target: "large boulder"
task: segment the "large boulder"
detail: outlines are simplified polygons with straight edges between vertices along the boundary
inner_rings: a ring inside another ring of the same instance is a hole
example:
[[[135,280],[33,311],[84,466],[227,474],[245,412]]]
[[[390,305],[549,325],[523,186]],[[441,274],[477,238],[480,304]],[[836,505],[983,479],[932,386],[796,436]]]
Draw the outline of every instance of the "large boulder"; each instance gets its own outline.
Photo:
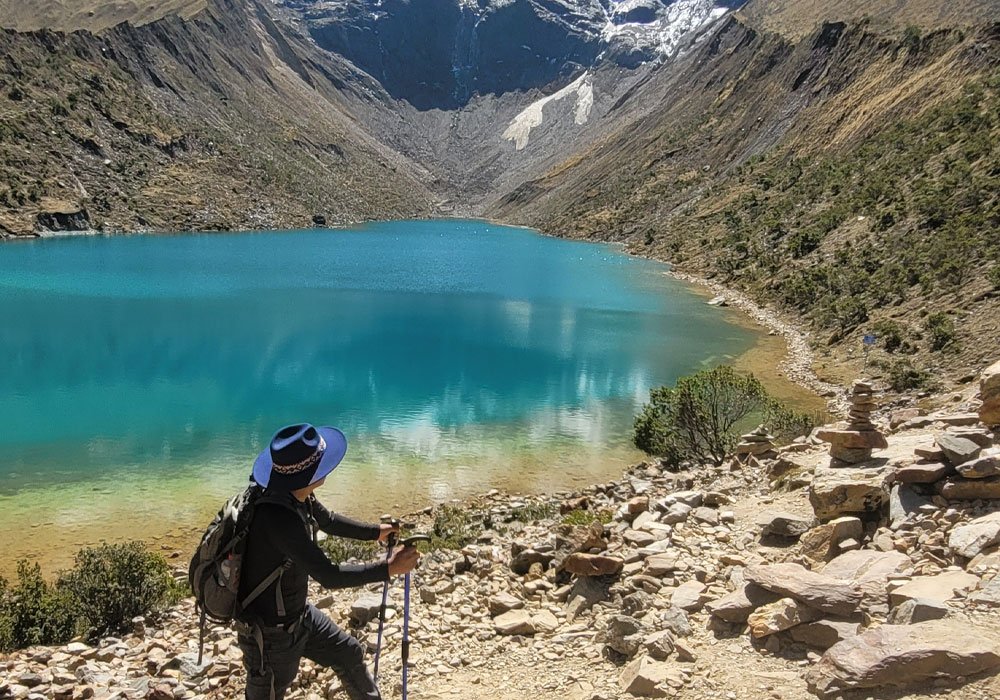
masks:
[[[872,550],[855,550],[840,555],[829,562],[822,570],[822,574],[837,579],[852,581],[862,595],[862,609],[872,612],[887,612],[889,604],[887,589],[889,577],[898,574],[908,574],[912,572],[913,566],[911,559],[906,555],[897,551],[883,552]]]
[[[955,527],[951,532],[948,539],[948,547],[956,555],[970,559],[981,553],[986,549],[1000,543],[1000,510],[976,519],[966,524]]]
[[[837,643],[826,652],[817,664],[806,673],[806,680],[810,689],[822,698],[834,697],[847,690],[886,687],[916,687],[925,685],[927,680],[941,678],[956,680],[1000,666],[1000,636],[995,629],[970,629],[969,623],[946,620],[936,620],[910,625],[883,625]]]
[[[879,515],[889,499],[889,486],[892,475],[892,468],[861,469],[853,468],[822,468],[817,470],[810,487],[809,498],[816,516],[822,520],[827,520],[846,515],[856,515],[860,517]]]
[[[977,576],[961,571],[946,571],[935,575],[915,577],[910,581],[895,589],[889,595],[891,604],[895,607],[910,599],[927,599],[943,603],[956,597],[961,593],[971,591],[977,587],[979,580]]]
[[[979,412],[979,419],[988,426],[1000,426],[1000,360],[986,369],[980,377],[980,394],[983,402]]]
[[[745,573],[746,580],[772,592],[796,599],[820,611],[837,616],[848,616],[854,613],[862,601],[862,592],[850,582],[810,571],[798,564],[790,563],[750,566]]]

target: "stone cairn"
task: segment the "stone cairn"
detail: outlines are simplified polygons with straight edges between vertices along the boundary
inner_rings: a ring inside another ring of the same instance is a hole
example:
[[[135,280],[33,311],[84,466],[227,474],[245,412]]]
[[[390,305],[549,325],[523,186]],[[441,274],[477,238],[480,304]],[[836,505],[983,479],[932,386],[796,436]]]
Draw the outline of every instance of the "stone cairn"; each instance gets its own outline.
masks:
[[[763,425],[759,425],[755,430],[742,436],[740,443],[735,447],[734,456],[741,461],[748,461],[751,456],[760,459],[771,459],[777,457],[773,436],[769,435]]]
[[[816,437],[831,444],[830,453],[834,460],[834,467],[839,463],[849,465],[858,464],[871,459],[873,449],[884,449],[888,447],[887,440],[871,421],[871,414],[875,407],[872,385],[863,381],[856,381],[849,399],[851,406],[848,416],[848,425],[845,429],[819,430]]]

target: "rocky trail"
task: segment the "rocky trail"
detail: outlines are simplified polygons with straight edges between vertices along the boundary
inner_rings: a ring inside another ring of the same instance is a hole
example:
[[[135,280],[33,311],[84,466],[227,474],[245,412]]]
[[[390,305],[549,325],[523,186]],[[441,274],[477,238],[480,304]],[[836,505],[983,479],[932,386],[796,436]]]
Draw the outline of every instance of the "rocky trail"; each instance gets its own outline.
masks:
[[[994,428],[1000,423],[1000,362],[983,373],[980,383],[935,412],[895,405],[865,383],[857,383],[849,397],[851,421],[821,428],[785,447],[775,446],[763,429],[747,434],[729,462],[671,474],[657,461],[632,466],[619,481],[530,500],[494,491],[454,509],[471,541],[460,549],[438,549],[424,555],[414,579],[411,631],[410,697],[418,698],[611,700],[638,697],[672,697],[696,700],[852,698],[985,700],[1000,697],[1000,452]],[[197,622],[192,600],[186,600],[158,620],[135,619],[132,634],[91,645],[78,641],[59,648],[29,648],[0,659],[0,697],[23,699],[151,698],[157,700],[241,697],[244,671],[231,630],[212,628],[203,665],[197,664]],[[380,588],[363,591],[314,591],[313,601],[374,648]],[[402,588],[398,580],[391,589],[381,686],[386,697],[399,697]],[[305,661],[288,697],[320,700],[345,697],[332,673]],[[417,532],[430,529],[437,511],[429,508],[409,519]]]

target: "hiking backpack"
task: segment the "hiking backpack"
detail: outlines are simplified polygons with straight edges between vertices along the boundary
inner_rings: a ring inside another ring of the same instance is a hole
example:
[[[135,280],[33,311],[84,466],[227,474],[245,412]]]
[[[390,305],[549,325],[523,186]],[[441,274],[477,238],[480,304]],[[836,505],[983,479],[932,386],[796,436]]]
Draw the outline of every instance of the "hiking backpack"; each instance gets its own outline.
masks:
[[[239,599],[240,581],[249,532],[255,506],[261,501],[265,489],[253,482],[225,503],[206,530],[190,562],[188,573],[189,581],[200,615],[198,664],[202,663],[204,640],[207,619],[228,624],[239,618],[246,606],[258,597],[286,571],[291,563],[288,559],[272,572],[252,591],[243,598]],[[281,503],[276,499],[266,498],[266,502]]]

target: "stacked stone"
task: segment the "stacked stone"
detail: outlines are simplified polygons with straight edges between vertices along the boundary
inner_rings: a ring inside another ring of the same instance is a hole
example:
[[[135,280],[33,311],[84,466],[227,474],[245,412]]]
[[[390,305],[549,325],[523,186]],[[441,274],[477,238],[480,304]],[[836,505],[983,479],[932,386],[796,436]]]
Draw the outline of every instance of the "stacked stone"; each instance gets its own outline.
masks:
[[[851,406],[846,429],[830,430],[821,430],[816,435],[821,439],[831,443],[830,454],[838,462],[848,464],[857,464],[870,460],[873,449],[885,449],[888,445],[886,439],[871,421],[871,414],[875,407],[872,385],[868,382],[856,381],[849,399]]]
[[[734,454],[739,460],[746,460],[751,456],[761,459],[770,459],[778,457],[775,450],[774,437],[768,434],[763,425],[760,425],[753,431],[740,437],[742,441],[736,446]]]

